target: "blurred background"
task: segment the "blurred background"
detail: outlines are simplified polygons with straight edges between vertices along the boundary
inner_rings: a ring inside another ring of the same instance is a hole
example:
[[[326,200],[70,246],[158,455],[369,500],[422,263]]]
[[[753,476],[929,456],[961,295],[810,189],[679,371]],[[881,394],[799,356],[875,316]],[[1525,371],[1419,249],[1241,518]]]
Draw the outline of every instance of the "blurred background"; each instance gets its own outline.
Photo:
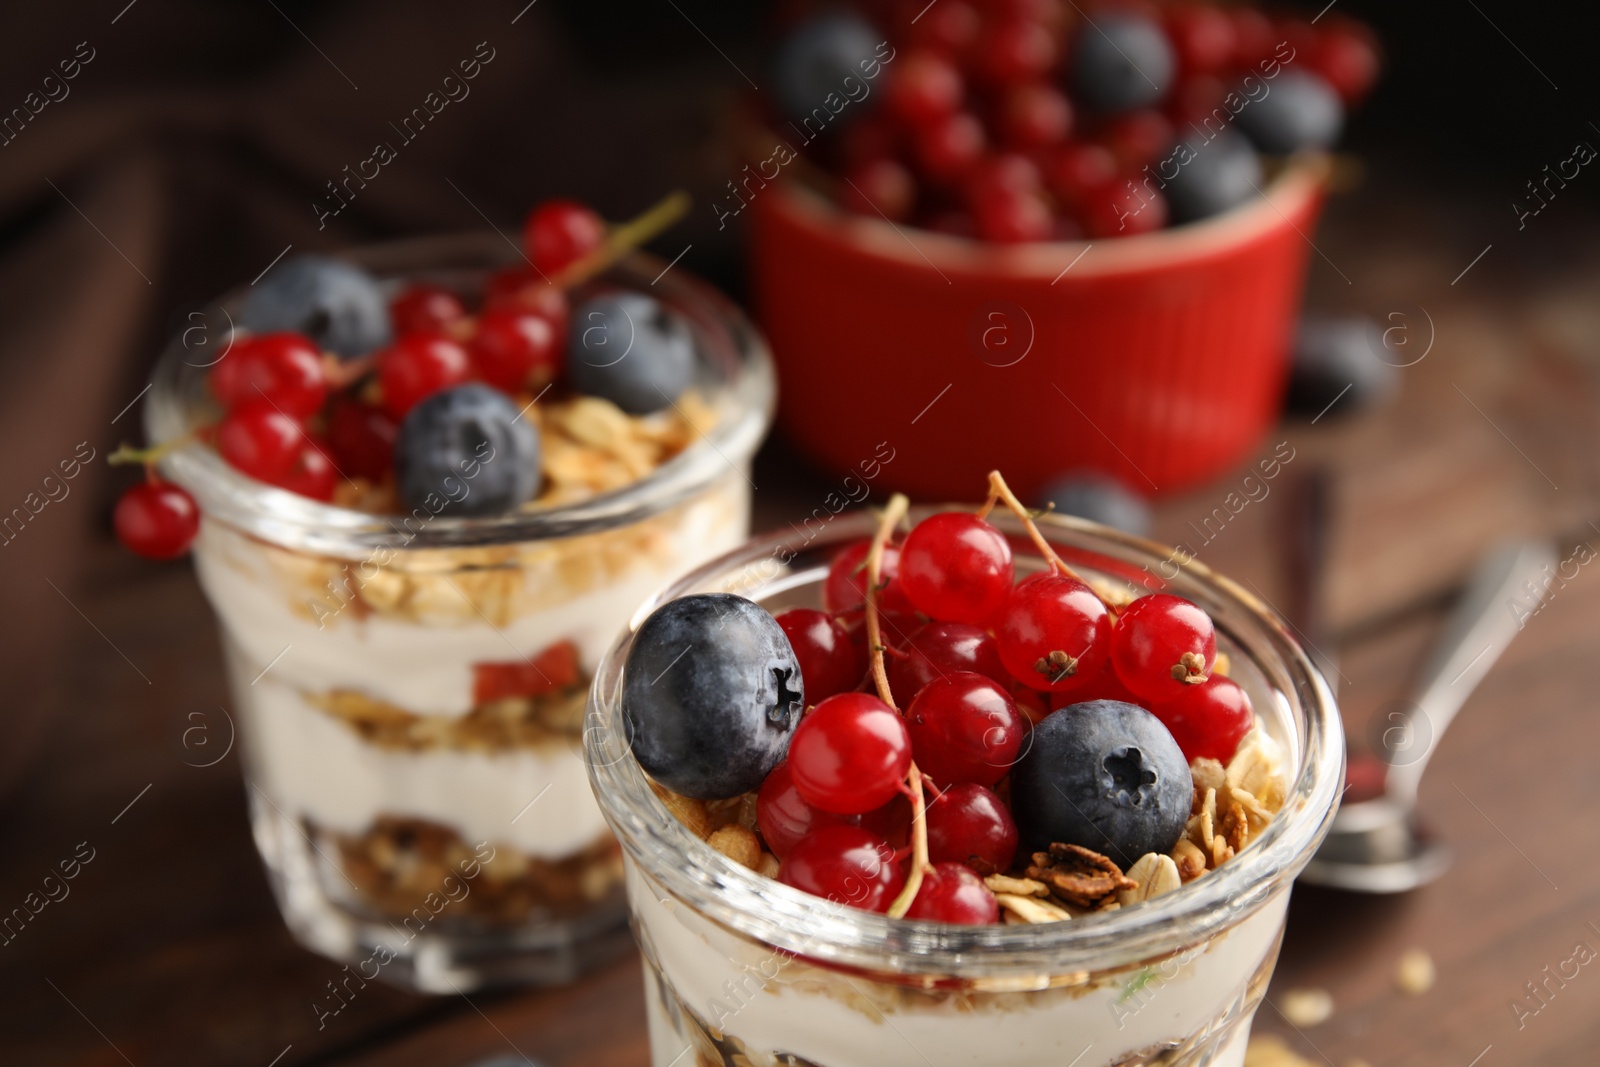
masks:
[[[706,209],[741,165],[729,116],[761,77],[781,5],[701,0],[324,3],[115,0],[11,9],[0,38],[0,114],[20,105],[64,59],[82,64],[66,95],[6,131],[0,154],[0,511],[28,498],[64,456],[88,457],[80,477],[0,547],[9,618],[0,663],[6,684],[0,752],[0,910],[20,901],[57,858],[87,839],[102,856],[62,904],[0,952],[0,1060],[19,1063],[463,1063],[517,1046],[558,1063],[642,1063],[636,968],[615,968],[583,989],[462,1004],[375,989],[333,1033],[317,1031],[306,1001],[336,969],[295,947],[277,919],[246,833],[236,756],[198,769],[185,735],[225,698],[212,622],[185,563],[151,566],[117,552],[109,534],[109,507],[134,474],[102,462],[119,442],[140,440],[138,405],[155,353],[219,292],[258,275],[282,255],[436,231],[515,227],[530,204],[549,195],[579,196],[612,220],[633,216],[674,187],[690,191],[696,209],[653,249],[741,299],[747,295],[742,231]],[[1600,177],[1583,170],[1534,217],[1518,218],[1528,183],[1600,135],[1591,37],[1569,7],[1482,0],[1423,6],[1337,0],[1337,12],[1367,21],[1383,41],[1385,73],[1343,137],[1344,176],[1317,233],[1306,306],[1400,323],[1433,343],[1427,359],[1401,372],[1399,397],[1383,410],[1287,423],[1283,434],[1335,480],[1326,616],[1340,646],[1352,732],[1402,692],[1452,593],[1485,547],[1512,532],[1556,538],[1562,559],[1599,533],[1600,364]],[[1398,901],[1301,894],[1278,981],[1332,988],[1340,1012],[1310,1031],[1261,1014],[1312,1062],[1394,1064],[1588,1062],[1600,980],[1570,980],[1553,999],[1528,1000],[1541,970],[1600,940],[1591,855],[1600,838],[1579,814],[1593,804],[1594,687],[1582,675],[1593,654],[1600,581],[1581,572],[1540,616],[1463,718],[1423,799],[1459,853],[1447,882]],[[481,76],[342,211],[321,223],[313,204],[459,61],[493,50]],[[1286,518],[1282,493],[1251,512],[1202,558],[1277,592]],[[758,526],[803,516],[828,481],[777,438],[758,459]],[[1403,1000],[1389,977],[1394,956],[1423,943],[1446,972],[1430,999]],[[1155,537],[1179,541],[1232,477],[1156,506]],[[604,1048],[584,1044],[613,1017],[628,1023]]]

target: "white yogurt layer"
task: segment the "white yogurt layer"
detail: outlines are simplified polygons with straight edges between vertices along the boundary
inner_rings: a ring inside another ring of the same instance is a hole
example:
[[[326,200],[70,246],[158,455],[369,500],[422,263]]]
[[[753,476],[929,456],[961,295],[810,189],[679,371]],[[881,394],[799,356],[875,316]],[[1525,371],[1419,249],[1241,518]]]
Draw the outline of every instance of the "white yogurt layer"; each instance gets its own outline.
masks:
[[[438,749],[416,752],[387,749],[366,743],[344,723],[307,704],[296,691],[268,675],[252,687],[246,679],[235,687],[254,782],[287,816],[308,819],[329,830],[352,835],[366,833],[379,816],[417,817],[449,826],[470,846],[483,842],[512,847],[530,856],[558,860],[590,847],[608,831],[589,787],[580,746],[556,744],[486,753]]]
[[[364,834],[382,816],[414,817],[449,827],[470,844],[485,841],[554,861],[587,849],[609,831],[590,788],[578,742],[468,752],[442,746],[412,751],[371,744],[346,723],[311,703],[333,691],[351,691],[417,715],[460,717],[473,709],[474,664],[530,658],[562,640],[575,643],[581,669],[589,675],[637,607],[669,579],[739,544],[747,536],[748,490],[742,478],[729,478],[691,502],[645,521],[650,525],[548,545],[535,545],[513,557],[522,569],[507,575],[508,597],[486,616],[451,585],[484,590],[485,571],[461,570],[446,581],[439,571],[422,589],[435,600],[419,617],[366,612],[360,604],[345,605],[319,623],[306,606],[331,570],[328,562],[267,546],[208,520],[193,550],[201,582],[223,625],[236,704],[253,781],[284,813],[345,834]],[[435,552],[428,561],[447,564],[454,558]]]
[[[986,1067],[998,1063],[1033,1063],[1099,1067],[1122,1062],[1135,1052],[1194,1037],[1237,1008],[1251,979],[1276,946],[1290,895],[1283,891],[1248,918],[1197,952],[1185,954],[1132,995],[1122,980],[1086,990],[1058,990],[977,997],[975,1004],[952,997],[906,998],[880,1014],[865,1002],[874,994],[869,980],[820,970],[730,934],[659,891],[629,859],[627,866],[629,897],[642,941],[652,948],[674,994],[693,1014],[744,1044],[754,1064],[768,1065],[772,1053],[788,1053],[825,1067],[881,1067],[885,1064],[917,1064],[929,1067]],[[654,1067],[681,1063],[687,1041],[670,1022],[653,987],[647,990]],[[1217,1067],[1240,1067],[1249,1020],[1244,1020],[1212,1062]],[[836,986],[834,996],[817,989],[818,978]]]
[[[564,639],[576,645],[581,666],[590,674],[635,608],[667,581],[700,563],[733,548],[745,538],[747,505],[743,483],[680,509],[662,544],[607,584],[567,599],[545,597],[551,608],[526,612],[498,626],[472,610],[464,599],[456,618],[427,623],[375,614],[364,617],[352,606],[324,618],[322,628],[304,609],[315,589],[297,588],[273,570],[260,546],[206,522],[193,552],[201,583],[228,633],[257,671],[271,664],[271,675],[312,694],[349,689],[420,715],[464,715],[473,708],[474,663],[514,661],[535,655]]]

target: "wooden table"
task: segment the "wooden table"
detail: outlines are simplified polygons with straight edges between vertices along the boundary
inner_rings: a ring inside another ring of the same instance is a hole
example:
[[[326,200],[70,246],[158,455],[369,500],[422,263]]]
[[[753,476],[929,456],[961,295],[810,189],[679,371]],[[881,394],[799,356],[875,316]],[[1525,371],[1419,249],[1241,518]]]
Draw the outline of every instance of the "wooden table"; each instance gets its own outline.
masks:
[[[36,1065],[461,1065],[516,1050],[555,1065],[639,1067],[646,1062],[641,979],[631,957],[568,989],[428,1000],[372,984],[320,1031],[312,1004],[339,968],[295,946],[279,921],[248,834],[237,752],[206,768],[224,738],[225,690],[213,621],[186,565],[143,566],[106,543],[71,596],[85,618],[57,693],[58,728],[33,780],[0,817],[0,909],[20,905],[62,859],[93,852],[61,901],[50,904],[0,950],[0,1062]],[[1581,540],[1600,546],[1600,401],[1596,392],[1596,226],[1588,222],[1541,241],[1502,240],[1498,207],[1435,203],[1376,185],[1340,205],[1317,237],[1312,305],[1404,313],[1420,345],[1430,316],[1437,334],[1428,357],[1404,372],[1400,400],[1379,414],[1287,424],[1282,433],[1297,451],[1288,473],[1324,463],[1337,481],[1329,606],[1341,653],[1344,704],[1352,733],[1404,689],[1466,569],[1497,536],[1534,532],[1560,539],[1563,557]],[[1330,1021],[1300,1031],[1264,1005],[1257,1031],[1279,1033],[1312,1062],[1451,1066],[1593,1062],[1600,975],[1585,968],[1532,1000],[1525,983],[1544,983],[1581,944],[1600,950],[1600,893],[1592,878],[1600,848],[1597,699],[1600,568],[1583,568],[1525,628],[1446,738],[1422,792],[1427,820],[1456,847],[1456,865],[1442,882],[1401,898],[1355,898],[1301,888],[1269,1001],[1300,985],[1330,990],[1337,1008]],[[1200,557],[1281,597],[1279,550],[1286,492],[1276,492],[1239,515]],[[772,526],[809,511],[828,483],[773,446],[758,465],[758,525]],[[1172,541],[1220,502],[1237,477],[1161,505],[1156,535]],[[1423,947],[1438,964],[1438,985],[1419,997],[1398,992],[1393,972],[1402,949]],[[1451,281],[1491,239],[1497,246],[1458,283]]]

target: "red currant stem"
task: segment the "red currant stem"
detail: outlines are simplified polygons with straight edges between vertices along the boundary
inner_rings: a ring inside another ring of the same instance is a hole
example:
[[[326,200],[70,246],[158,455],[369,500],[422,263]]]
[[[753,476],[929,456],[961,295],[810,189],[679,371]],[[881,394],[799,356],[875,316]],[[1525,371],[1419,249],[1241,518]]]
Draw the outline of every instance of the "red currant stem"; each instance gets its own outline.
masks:
[[[559,271],[550,280],[557,288],[568,289],[598,274],[626,254],[657,236],[686,215],[691,201],[687,192],[678,189],[633,219],[611,228],[601,246]]]
[[[141,449],[124,443],[106,458],[110,465],[144,464],[149,469],[169,454],[198,440],[207,428],[201,427],[179,436]]]
[[[893,494],[881,516],[879,526],[872,539],[864,564],[867,579],[864,598],[865,619],[867,630],[867,641],[872,677],[880,698],[892,708],[897,708],[888,682],[883,653],[884,646],[878,600],[880,589],[883,554],[895,528],[908,509],[910,501],[902,494]]]
[[[1082,581],[1082,577],[1064,562],[1060,558],[1038,528],[1031,513],[1012,492],[999,471],[989,472],[990,501],[1004,503],[1022,522],[1030,538],[1054,571]],[[989,503],[978,514],[983,519],[994,504]]]
[[[880,519],[880,524],[872,539],[865,563],[867,580],[864,600],[871,673],[880,698],[892,708],[897,707],[887,679],[878,600],[882,579],[882,559],[887,545],[897,527],[907,514],[909,500],[898,492],[891,497]],[[924,872],[929,866],[926,813],[922,773],[913,760],[907,773],[906,784],[913,810],[911,830],[912,865],[904,888],[886,913],[892,918],[903,918],[920,889]]]
[[[923,777],[914,761],[908,770],[907,782],[909,786],[913,813],[911,829],[912,863],[904,888],[887,910],[889,918],[903,918],[920,890],[925,871],[930,869]]]

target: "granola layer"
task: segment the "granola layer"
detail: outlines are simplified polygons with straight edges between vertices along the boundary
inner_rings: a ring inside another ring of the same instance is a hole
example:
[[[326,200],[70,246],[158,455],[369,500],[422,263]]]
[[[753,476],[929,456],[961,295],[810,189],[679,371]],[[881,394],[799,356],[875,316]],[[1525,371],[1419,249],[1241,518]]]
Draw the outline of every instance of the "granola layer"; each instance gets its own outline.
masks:
[[[340,834],[307,821],[313,839],[334,841],[344,874],[360,893],[363,905],[381,916],[401,919],[430,904],[450,888],[449,876],[477,858],[480,863],[470,891],[450,906],[449,919],[517,926],[534,919],[570,917],[590,910],[599,902],[620,892],[622,869],[619,845],[606,834],[578,853],[556,860],[533,857],[506,845],[472,845],[447,826],[419,818],[382,815],[363,835]]]

